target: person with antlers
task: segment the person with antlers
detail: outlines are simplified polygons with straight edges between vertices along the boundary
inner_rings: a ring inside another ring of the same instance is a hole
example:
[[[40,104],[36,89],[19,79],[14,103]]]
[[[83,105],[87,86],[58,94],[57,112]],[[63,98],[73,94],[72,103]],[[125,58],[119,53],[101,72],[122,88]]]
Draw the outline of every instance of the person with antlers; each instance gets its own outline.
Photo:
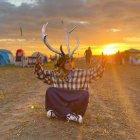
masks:
[[[68,54],[65,54],[62,48],[62,44],[60,47],[60,52],[54,49],[50,46],[46,40],[47,35],[45,35],[45,29],[47,25],[46,23],[42,28],[42,38],[46,46],[52,51],[60,55],[58,59],[56,65],[55,63],[56,70],[44,70],[40,64],[40,57],[38,54],[37,58],[37,62],[35,66],[35,72],[38,78],[45,81],[46,84],[52,85],[47,89],[45,99],[45,108],[47,112],[47,117],[50,118],[57,118],[61,120],[74,121],[80,123],[82,123],[84,114],[85,114],[88,105],[89,99],[89,84],[94,80],[96,80],[102,77],[104,70],[105,62],[104,60],[93,68],[89,68],[88,70],[80,69],[73,68],[72,61],[73,63],[73,58],[72,56],[75,51],[78,48],[79,44],[78,38],[77,41],[77,45],[73,51],[71,53],[70,50],[68,41],[69,35],[76,27],[76,25],[72,30],[68,31],[65,27],[64,30],[67,32],[66,41],[68,52]]]

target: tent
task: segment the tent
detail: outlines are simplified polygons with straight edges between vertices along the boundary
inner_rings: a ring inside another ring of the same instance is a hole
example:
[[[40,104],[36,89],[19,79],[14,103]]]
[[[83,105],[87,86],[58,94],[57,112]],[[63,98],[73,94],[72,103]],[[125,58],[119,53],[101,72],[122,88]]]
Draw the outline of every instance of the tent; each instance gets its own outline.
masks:
[[[24,55],[24,51],[22,49],[18,49],[16,52],[16,61],[20,61],[21,63],[21,59]]]
[[[47,61],[46,58],[47,60],[47,55],[44,54],[39,52],[34,52],[32,55],[34,57],[36,57],[38,53],[40,53],[40,58],[41,56],[42,60],[43,63]]]
[[[14,57],[12,53],[11,52],[11,51],[3,49],[0,49],[0,65],[13,64],[14,64]]]
[[[130,49],[123,52],[126,53],[128,56],[128,63],[130,64],[134,64],[139,65],[140,63],[140,50],[134,49]]]

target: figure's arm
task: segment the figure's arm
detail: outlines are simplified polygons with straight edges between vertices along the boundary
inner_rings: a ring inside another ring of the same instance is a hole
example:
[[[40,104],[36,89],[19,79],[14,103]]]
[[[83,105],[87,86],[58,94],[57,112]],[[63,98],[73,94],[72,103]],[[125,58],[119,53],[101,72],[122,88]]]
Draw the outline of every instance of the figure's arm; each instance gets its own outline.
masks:
[[[102,59],[100,63],[99,63],[94,67],[89,69],[89,79],[90,81],[97,80],[102,77],[105,69],[105,65],[106,61],[104,58],[103,61]]]
[[[42,66],[41,65],[41,58],[39,54],[37,56],[37,60],[36,64],[34,68],[34,74],[36,74],[36,75],[40,80],[44,80],[44,82],[50,85],[51,83],[52,85],[52,71],[44,70]]]

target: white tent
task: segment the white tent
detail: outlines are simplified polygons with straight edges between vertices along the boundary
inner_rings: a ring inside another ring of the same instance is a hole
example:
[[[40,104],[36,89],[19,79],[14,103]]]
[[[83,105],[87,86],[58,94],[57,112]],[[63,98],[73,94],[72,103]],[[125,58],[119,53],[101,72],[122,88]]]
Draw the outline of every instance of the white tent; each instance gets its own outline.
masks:
[[[36,57],[38,53],[40,53],[40,57],[42,58],[42,62],[45,62],[45,60],[47,57],[48,56],[44,54],[39,52],[34,52],[32,55],[34,57]]]

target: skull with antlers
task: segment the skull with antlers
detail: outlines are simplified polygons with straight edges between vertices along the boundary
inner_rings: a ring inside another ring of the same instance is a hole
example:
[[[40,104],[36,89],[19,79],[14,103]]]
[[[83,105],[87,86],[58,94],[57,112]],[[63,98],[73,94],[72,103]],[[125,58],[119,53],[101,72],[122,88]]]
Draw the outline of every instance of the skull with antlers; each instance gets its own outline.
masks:
[[[42,37],[43,41],[48,48],[52,51],[62,56],[63,57],[65,57],[66,56],[62,48],[62,45],[60,45],[60,52],[51,47],[49,44],[46,40],[46,37],[49,35],[45,34],[46,25],[47,27],[48,23],[47,23],[43,25],[42,30]],[[78,26],[74,26],[69,32],[64,26],[64,30],[66,31],[66,43],[69,57],[71,57],[75,51],[78,47],[79,45],[79,41],[77,37],[77,45],[72,52],[70,52],[69,43],[68,42],[69,38],[69,34]]]

